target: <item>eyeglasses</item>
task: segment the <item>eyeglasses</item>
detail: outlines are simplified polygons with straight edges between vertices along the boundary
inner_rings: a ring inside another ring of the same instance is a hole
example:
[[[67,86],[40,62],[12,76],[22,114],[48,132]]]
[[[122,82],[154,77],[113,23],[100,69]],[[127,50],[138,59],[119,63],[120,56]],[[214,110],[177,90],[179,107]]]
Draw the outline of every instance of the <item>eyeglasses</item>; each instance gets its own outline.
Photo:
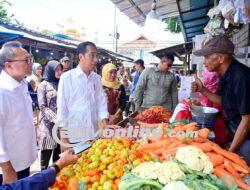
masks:
[[[24,63],[29,64],[33,63],[33,62],[32,58],[27,58],[23,60],[9,60],[6,62],[26,62]]]

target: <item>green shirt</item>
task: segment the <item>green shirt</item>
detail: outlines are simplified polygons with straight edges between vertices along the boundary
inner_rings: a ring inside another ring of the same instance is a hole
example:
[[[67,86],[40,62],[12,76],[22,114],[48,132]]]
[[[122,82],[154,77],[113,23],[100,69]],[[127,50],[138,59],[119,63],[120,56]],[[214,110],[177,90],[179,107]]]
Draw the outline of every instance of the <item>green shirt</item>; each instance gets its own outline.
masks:
[[[161,72],[156,68],[148,68],[143,71],[138,82],[135,92],[135,96],[134,100],[135,102],[136,108],[140,107],[144,108],[148,108],[152,106],[157,105],[163,106],[168,109],[168,110],[173,112],[176,106],[178,101],[177,84],[173,74],[169,72]]]

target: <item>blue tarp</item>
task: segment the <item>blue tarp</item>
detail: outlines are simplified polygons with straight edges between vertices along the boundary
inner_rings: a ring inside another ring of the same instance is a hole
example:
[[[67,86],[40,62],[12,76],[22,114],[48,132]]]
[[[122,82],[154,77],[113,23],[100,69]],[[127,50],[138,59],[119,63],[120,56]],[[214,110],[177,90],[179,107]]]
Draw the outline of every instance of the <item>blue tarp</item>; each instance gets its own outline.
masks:
[[[214,6],[214,2],[213,0],[209,0],[205,1],[204,0],[200,1],[194,0],[189,0],[190,4],[190,6],[189,10],[184,10],[186,11],[181,10],[181,8],[178,1],[177,2],[178,8],[179,6],[180,17],[182,25],[185,41],[192,41],[192,38],[196,35],[205,33],[203,31],[203,30],[209,20],[209,17],[207,15],[208,10]]]
[[[4,32],[0,31],[0,43],[4,43],[8,41],[17,39],[23,37],[23,35],[12,33]]]

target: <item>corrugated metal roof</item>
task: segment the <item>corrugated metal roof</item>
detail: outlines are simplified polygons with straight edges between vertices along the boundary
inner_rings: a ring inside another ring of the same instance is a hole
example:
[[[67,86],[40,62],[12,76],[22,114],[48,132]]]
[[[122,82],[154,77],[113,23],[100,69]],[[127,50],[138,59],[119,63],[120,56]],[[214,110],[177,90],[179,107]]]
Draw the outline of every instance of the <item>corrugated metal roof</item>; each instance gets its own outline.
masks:
[[[214,5],[214,0],[189,0],[189,8],[188,10],[184,10],[180,2],[182,1],[177,1],[178,9],[179,7],[181,26],[182,24],[182,30],[184,35],[185,41],[192,41],[192,38],[196,35],[204,33],[203,30],[204,28],[207,24],[209,20],[209,16],[208,18],[207,13]]]
[[[132,20],[139,25],[142,26],[144,25],[146,17],[146,15],[150,12],[152,4],[152,1],[148,0],[111,0],[118,8],[118,9],[126,15]],[[158,13],[162,18],[163,20],[169,17],[177,16],[179,15],[178,8],[176,2],[176,0],[157,0],[156,3],[156,8]]]
[[[206,16],[208,11],[214,4],[214,0],[156,0],[156,10],[163,20],[163,21],[170,17],[174,17],[178,16],[181,22],[182,31],[185,39],[185,41],[191,41],[194,36],[198,34],[203,34],[203,29],[206,25],[210,19]],[[142,26],[145,24],[146,16],[150,11],[153,0],[111,0],[120,10],[122,12],[126,15],[133,21],[139,25]]]
[[[188,42],[186,43],[180,44],[173,46],[165,48],[150,52],[151,53],[156,56],[159,57],[159,58],[164,56],[165,55],[171,54],[175,55],[176,53],[176,52],[181,55],[190,53],[191,49],[192,51],[193,44],[192,42]]]
[[[1,36],[5,37],[5,39],[1,39],[0,42],[3,43],[7,41],[8,41],[20,38],[27,39],[35,41],[54,45],[72,49],[76,50],[77,46],[81,41],[72,40],[68,39],[61,39],[57,37],[50,36],[42,34],[33,30],[31,30],[21,26],[17,26],[12,24],[8,24],[1,22],[0,23],[0,38]],[[100,47],[97,47],[100,52],[101,53],[106,54],[114,58],[115,58],[119,59],[123,61],[133,61],[133,59],[114,52],[108,50]],[[15,38],[9,38],[10,35],[14,35]],[[8,36],[5,35],[9,34],[8,35]]]

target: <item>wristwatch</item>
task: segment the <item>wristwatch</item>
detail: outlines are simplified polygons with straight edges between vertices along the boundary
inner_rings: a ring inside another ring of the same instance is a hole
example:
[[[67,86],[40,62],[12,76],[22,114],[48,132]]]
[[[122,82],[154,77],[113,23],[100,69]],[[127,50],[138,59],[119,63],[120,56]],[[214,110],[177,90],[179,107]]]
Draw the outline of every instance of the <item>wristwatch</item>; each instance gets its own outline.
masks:
[[[60,168],[57,166],[59,165],[53,164],[50,166],[48,167],[54,171],[56,175],[60,172]]]

